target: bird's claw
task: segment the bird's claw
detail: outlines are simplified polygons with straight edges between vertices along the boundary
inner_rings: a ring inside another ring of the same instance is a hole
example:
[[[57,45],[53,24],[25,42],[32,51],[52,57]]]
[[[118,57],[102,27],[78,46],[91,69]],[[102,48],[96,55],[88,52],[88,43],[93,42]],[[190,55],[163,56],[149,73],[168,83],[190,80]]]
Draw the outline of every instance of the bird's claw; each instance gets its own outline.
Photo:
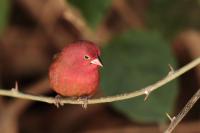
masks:
[[[61,101],[61,96],[60,95],[56,95],[55,98],[55,103],[54,103],[57,108],[59,108],[59,107],[64,105]]]
[[[82,105],[81,103],[82,108],[87,109],[88,103],[88,101],[89,97],[87,96],[82,96],[78,98],[78,101],[82,101]]]

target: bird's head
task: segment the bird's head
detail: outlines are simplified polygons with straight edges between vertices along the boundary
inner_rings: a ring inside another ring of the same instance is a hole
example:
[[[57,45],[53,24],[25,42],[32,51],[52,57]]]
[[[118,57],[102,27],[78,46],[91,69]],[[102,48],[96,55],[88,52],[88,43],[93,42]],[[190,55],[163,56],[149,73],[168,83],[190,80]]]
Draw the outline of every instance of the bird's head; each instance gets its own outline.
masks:
[[[72,43],[65,48],[62,52],[61,54],[63,55],[65,59],[64,59],[67,63],[67,64],[72,66],[72,67],[77,69],[78,68],[82,68],[87,70],[92,69],[98,68],[99,67],[103,67],[102,62],[100,58],[100,49],[93,43],[89,41],[82,41],[84,40]]]

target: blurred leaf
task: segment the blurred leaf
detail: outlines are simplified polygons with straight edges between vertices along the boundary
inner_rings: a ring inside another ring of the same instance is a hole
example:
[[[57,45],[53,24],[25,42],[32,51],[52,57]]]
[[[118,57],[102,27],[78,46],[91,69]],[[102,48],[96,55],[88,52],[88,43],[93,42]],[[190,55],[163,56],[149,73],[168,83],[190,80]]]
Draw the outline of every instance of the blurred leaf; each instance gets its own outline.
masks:
[[[94,28],[102,21],[103,16],[107,15],[106,14],[106,12],[111,4],[111,0],[70,0],[68,1],[80,10],[82,14],[88,22],[91,27]]]
[[[0,0],[0,36],[2,32],[2,31],[6,25],[8,21],[8,17],[10,2],[9,0]]]
[[[135,91],[141,88],[156,82],[167,75],[169,71],[168,64],[172,64],[174,67],[174,62],[173,57],[170,50],[169,45],[159,34],[154,32],[149,32],[131,31],[124,34],[113,39],[103,50],[102,55],[102,59],[104,64],[104,68],[102,70],[102,84],[103,92],[107,95],[112,95],[126,93],[131,91]],[[118,110],[129,118],[141,122],[162,122],[166,120],[165,112],[172,112],[174,103],[177,93],[177,89],[176,82],[168,84],[161,88],[151,93],[147,101],[144,102],[144,96],[139,97],[124,101],[118,102],[111,104]]]
[[[161,31],[167,35],[167,36],[171,37],[182,30],[189,28],[196,28],[200,29],[200,16],[199,18],[200,10],[200,5],[198,4],[198,0],[152,0],[150,7],[149,13],[147,14],[149,25],[153,28]]]

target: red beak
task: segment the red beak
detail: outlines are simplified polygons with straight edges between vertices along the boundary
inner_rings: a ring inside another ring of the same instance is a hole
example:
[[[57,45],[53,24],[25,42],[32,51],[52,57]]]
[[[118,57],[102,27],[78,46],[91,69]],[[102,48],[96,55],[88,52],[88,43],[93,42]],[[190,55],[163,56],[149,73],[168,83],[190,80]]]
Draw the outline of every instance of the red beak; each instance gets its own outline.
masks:
[[[101,58],[96,58],[94,59],[89,63],[93,64],[103,67],[102,63],[100,59]]]

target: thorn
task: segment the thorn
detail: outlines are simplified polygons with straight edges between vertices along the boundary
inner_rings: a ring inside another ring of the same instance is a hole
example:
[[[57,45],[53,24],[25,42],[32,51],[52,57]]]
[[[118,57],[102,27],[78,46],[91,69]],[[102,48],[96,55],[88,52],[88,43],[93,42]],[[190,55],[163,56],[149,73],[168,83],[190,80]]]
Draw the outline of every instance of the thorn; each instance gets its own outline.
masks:
[[[13,92],[18,92],[19,88],[18,86],[18,82],[16,80],[15,83],[15,87],[11,89]]]
[[[175,117],[171,117],[167,112],[166,115],[168,117],[171,122],[175,119]]]
[[[150,86],[148,87],[147,87],[144,93],[146,95],[144,99],[145,102],[148,98],[151,92],[151,86]]]
[[[59,106],[64,106],[64,103],[61,102],[61,96],[60,95],[56,95],[55,98],[55,103],[54,103],[57,108],[61,107]]]
[[[171,64],[168,64],[170,70],[168,74],[168,75],[172,75],[175,71],[173,67],[172,68]]]
[[[145,95],[144,101],[146,101],[149,96],[150,92],[149,94],[149,91],[145,90],[147,91],[144,92],[146,96]]]

